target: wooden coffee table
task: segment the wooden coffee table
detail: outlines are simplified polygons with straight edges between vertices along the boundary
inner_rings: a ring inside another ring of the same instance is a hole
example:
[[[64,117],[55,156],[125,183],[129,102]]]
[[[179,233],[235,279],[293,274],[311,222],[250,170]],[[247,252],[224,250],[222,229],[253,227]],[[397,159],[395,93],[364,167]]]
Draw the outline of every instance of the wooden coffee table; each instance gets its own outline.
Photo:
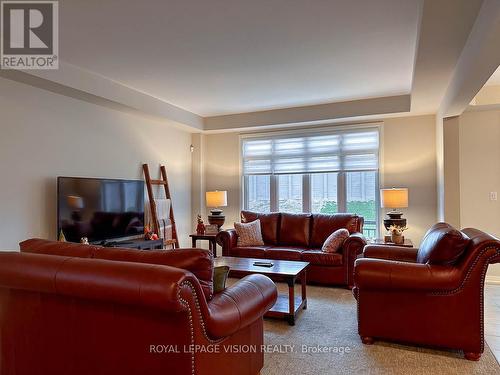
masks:
[[[228,266],[230,269],[229,276],[234,277],[242,277],[251,274],[262,274],[268,276],[274,281],[283,281],[287,283],[288,287],[288,295],[280,294],[274,306],[266,313],[265,317],[280,318],[287,320],[290,325],[295,325],[295,320],[299,310],[307,308],[306,285],[306,270],[310,262],[247,258],[231,257],[220,257],[215,259],[215,266]],[[301,284],[301,296],[295,296],[294,286],[298,278],[300,278]],[[270,267],[255,266],[253,262],[261,262],[264,261],[272,262],[274,266]]]

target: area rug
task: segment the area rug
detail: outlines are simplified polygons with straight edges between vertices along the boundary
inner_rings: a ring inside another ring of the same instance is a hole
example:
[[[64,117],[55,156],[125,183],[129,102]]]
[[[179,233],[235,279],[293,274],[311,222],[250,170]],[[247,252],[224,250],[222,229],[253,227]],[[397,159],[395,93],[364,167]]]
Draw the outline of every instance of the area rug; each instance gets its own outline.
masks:
[[[261,375],[324,374],[459,374],[500,374],[500,367],[486,343],[484,354],[478,363],[464,360],[461,352],[438,350],[401,345],[379,341],[369,347],[360,342],[357,329],[356,303],[350,291],[345,289],[313,286],[308,286],[308,308],[300,313],[295,326],[289,326],[285,321],[265,319],[265,343],[266,347],[265,362]],[[286,284],[277,284],[281,292],[286,292]],[[295,293],[301,293],[299,289]]]

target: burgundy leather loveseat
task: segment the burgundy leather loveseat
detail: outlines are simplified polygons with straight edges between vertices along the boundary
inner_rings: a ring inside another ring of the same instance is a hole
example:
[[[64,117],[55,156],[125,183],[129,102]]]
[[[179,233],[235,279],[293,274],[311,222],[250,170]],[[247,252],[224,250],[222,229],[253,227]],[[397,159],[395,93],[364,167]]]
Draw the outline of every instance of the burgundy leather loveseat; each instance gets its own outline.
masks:
[[[236,230],[232,229],[221,231],[217,236],[217,241],[222,247],[222,252],[224,256],[303,261],[310,262],[307,272],[307,281],[321,284],[353,286],[353,267],[355,259],[362,251],[366,243],[362,233],[364,218],[351,214],[336,214],[332,215],[314,214],[258,213],[247,211],[241,211],[241,222],[251,222],[260,218],[264,246],[238,247]],[[328,236],[336,230],[345,227],[351,235],[345,241],[339,253],[325,253],[321,251],[321,247]]]
[[[57,375],[160,374],[258,374],[263,366],[263,315],[275,302],[277,294],[275,284],[265,276],[252,274],[220,293],[213,295],[213,258],[207,250],[187,249],[168,251],[144,251],[106,248],[41,240],[29,240],[21,243],[22,252],[0,252],[0,373],[20,375],[45,374]],[[240,348],[244,345],[257,350],[247,352],[225,351]]]
[[[472,360],[478,360],[484,350],[483,295],[484,280],[489,263],[500,263],[500,241],[493,237],[479,230],[470,228],[459,231],[444,223],[438,223],[428,231],[419,249],[378,245],[370,245],[365,248],[362,258],[355,261],[355,287],[353,291],[358,303],[358,331],[364,344],[371,344],[377,338],[429,346],[463,350],[466,358]]]

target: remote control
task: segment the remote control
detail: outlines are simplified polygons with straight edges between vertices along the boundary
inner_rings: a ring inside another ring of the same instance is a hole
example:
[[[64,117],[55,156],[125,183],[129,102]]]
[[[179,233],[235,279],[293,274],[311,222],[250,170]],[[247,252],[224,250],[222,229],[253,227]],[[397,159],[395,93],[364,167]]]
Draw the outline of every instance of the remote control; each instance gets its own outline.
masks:
[[[254,262],[253,264],[254,266],[269,267],[273,267],[273,263],[271,262]]]

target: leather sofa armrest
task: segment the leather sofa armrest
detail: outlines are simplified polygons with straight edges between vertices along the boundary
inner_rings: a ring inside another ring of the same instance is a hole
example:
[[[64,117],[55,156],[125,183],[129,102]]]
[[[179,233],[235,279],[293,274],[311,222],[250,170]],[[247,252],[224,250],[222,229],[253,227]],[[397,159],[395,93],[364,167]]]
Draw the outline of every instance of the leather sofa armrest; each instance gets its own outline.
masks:
[[[216,237],[216,241],[222,248],[222,252],[223,256],[230,256],[230,251],[233,247],[237,247],[237,239],[238,237],[235,229],[227,229],[229,230],[224,230],[219,232]]]
[[[251,324],[261,317],[275,304],[277,297],[277,288],[273,281],[264,275],[254,274],[245,277],[226,289],[220,293],[216,294],[208,304],[208,309],[207,330],[211,337],[216,338],[226,337]]]
[[[460,271],[457,267],[392,261],[388,260],[362,258],[356,260],[354,270],[354,284],[360,291],[367,290],[395,290],[436,292],[441,291],[449,291],[458,288],[461,282],[461,275]]]
[[[364,247],[363,254],[363,258],[372,258],[408,262],[416,262],[417,255],[418,249],[406,247],[398,246],[374,245],[368,245]]]
[[[362,253],[363,250],[367,243],[365,238],[363,234],[358,232],[354,232],[344,242],[342,247],[343,261],[344,266],[346,270],[346,283],[348,287],[352,287],[354,285],[353,280],[353,275],[354,263],[358,255]]]

